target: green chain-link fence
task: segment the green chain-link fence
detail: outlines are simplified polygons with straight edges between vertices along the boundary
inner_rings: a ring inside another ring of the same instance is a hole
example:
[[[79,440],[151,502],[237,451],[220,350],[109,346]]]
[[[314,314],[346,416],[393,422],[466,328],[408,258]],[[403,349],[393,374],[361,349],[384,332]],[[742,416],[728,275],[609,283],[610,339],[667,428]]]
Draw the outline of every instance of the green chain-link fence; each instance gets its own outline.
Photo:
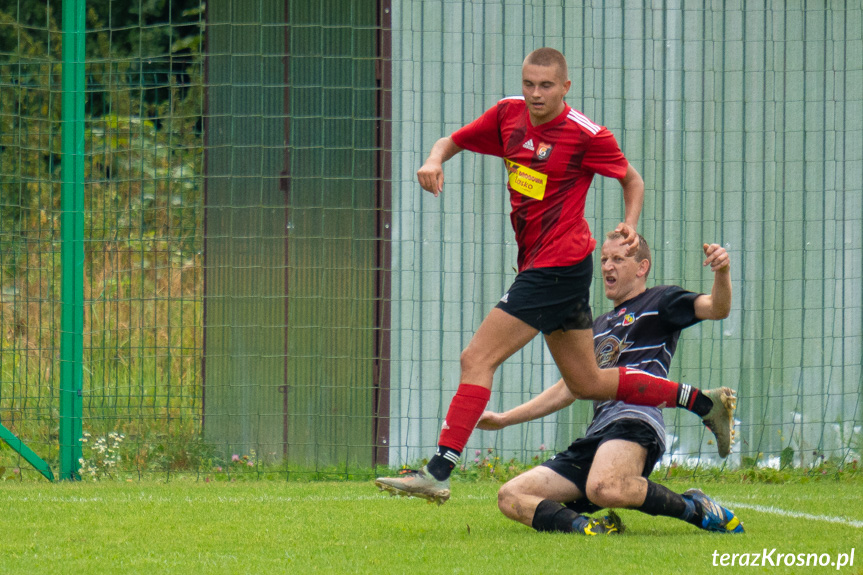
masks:
[[[863,309],[863,203],[863,9],[840,2],[818,7],[793,2],[716,5],[568,2],[329,0],[212,0],[54,1],[14,0],[0,6],[0,425],[0,478],[29,473],[42,460],[61,475],[140,477],[152,473],[192,472],[223,477],[238,473],[345,477],[377,465],[410,463],[431,453],[445,408],[457,385],[458,353],[510,280],[514,256],[498,162],[462,154],[447,165],[447,192],[439,202],[421,195],[413,176],[434,140],[476,117],[499,98],[519,92],[521,58],[536,46],[553,45],[569,57],[573,87],[567,101],[613,131],[649,186],[641,229],[655,247],[655,281],[703,289],[698,247],[703,240],[723,242],[734,257],[735,307],[730,319],[682,338],[676,374],[696,384],[739,387],[741,442],[730,461],[808,465],[826,457],[843,464],[861,453]],[[539,446],[561,448],[583,430],[590,407],[584,404],[550,420],[495,434],[475,433],[470,446],[529,461]],[[557,380],[557,373],[538,341],[503,367],[491,406],[510,408]],[[699,462],[711,452],[698,424],[669,415],[673,461]],[[596,236],[619,219],[615,191],[597,182],[587,212]]]

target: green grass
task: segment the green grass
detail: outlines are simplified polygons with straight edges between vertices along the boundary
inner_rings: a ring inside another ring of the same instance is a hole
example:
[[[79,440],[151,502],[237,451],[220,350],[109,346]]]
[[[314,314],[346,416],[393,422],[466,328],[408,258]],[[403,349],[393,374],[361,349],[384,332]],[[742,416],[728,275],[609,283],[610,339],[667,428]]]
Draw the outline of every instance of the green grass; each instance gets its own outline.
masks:
[[[267,481],[224,483],[180,480],[167,483],[155,482],[49,483],[3,482],[0,492],[0,570],[3,574],[80,573],[275,573],[574,573],[582,571],[599,574],[716,573],[712,555],[718,553],[761,553],[764,548],[791,553],[849,553],[856,545],[855,564],[839,572],[863,574],[863,528],[824,521],[815,521],[748,509],[737,509],[748,532],[742,536],[708,534],[681,522],[625,510],[620,512],[629,530],[620,537],[588,538],[562,534],[542,534],[505,519],[496,508],[497,481],[454,482],[452,500],[441,507],[413,499],[392,498],[378,492],[370,482],[328,482],[294,483]],[[785,485],[706,483],[703,488],[716,499],[817,515],[839,516],[863,522],[863,490],[858,482],[824,482]],[[782,566],[765,569],[777,573],[837,571],[833,567],[786,568]],[[666,482],[679,492],[692,485],[689,481]],[[745,572],[764,572],[759,567]],[[742,570],[725,568],[730,574]]]

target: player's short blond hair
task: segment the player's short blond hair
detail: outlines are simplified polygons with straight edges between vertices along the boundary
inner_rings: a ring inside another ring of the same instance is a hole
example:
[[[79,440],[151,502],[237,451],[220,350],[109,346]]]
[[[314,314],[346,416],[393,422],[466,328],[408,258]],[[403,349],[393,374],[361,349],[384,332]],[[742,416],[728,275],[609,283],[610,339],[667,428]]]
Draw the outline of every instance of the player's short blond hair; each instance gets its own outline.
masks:
[[[547,47],[543,47],[533,51],[524,59],[524,65],[547,66],[553,66],[557,67],[561,78],[564,82],[568,80],[568,68],[566,60],[562,53],[555,49]]]
[[[652,263],[651,251],[647,242],[641,234],[637,234],[639,241],[639,245],[633,257],[634,257],[637,263],[647,259],[649,265],[648,272],[649,273]],[[606,233],[606,240],[614,240],[623,239],[624,236],[619,232],[614,231]]]

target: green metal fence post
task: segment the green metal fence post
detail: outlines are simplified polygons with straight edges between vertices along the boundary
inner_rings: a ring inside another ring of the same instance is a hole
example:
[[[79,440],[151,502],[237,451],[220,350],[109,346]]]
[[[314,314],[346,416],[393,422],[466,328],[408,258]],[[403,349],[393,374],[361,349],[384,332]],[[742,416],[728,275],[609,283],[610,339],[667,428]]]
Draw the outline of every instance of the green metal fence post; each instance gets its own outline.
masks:
[[[54,481],[54,476],[50,466],[9,430],[0,423],[0,438],[4,441],[14,450],[18,453],[46,478],[50,481]]]
[[[84,164],[85,141],[84,132],[85,95],[85,0],[65,0],[62,4],[62,25],[63,31],[62,54],[62,194],[62,311],[60,403],[60,479],[78,479],[79,460],[81,456],[83,369],[83,305],[84,251]]]

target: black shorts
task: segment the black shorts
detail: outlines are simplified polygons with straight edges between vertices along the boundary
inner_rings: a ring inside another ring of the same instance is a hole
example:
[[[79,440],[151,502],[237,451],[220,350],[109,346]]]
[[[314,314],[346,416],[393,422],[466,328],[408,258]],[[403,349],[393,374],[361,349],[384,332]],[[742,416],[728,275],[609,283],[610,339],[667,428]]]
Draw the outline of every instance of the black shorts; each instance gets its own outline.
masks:
[[[590,329],[593,323],[590,305],[590,286],[593,275],[592,255],[588,255],[583,261],[572,266],[529,269],[518,274],[514,282],[496,307],[517,318],[545,334],[549,334],[557,330]]]
[[[648,423],[635,419],[622,419],[612,423],[597,435],[578,439],[570,445],[568,449],[554,456],[542,465],[554,471],[576,485],[582,493],[586,493],[586,482],[597,450],[606,441],[618,439],[637,443],[648,451],[642,475],[647,479],[664,451],[655,430]],[[602,509],[585,498],[565,504],[578,513],[591,513]]]

